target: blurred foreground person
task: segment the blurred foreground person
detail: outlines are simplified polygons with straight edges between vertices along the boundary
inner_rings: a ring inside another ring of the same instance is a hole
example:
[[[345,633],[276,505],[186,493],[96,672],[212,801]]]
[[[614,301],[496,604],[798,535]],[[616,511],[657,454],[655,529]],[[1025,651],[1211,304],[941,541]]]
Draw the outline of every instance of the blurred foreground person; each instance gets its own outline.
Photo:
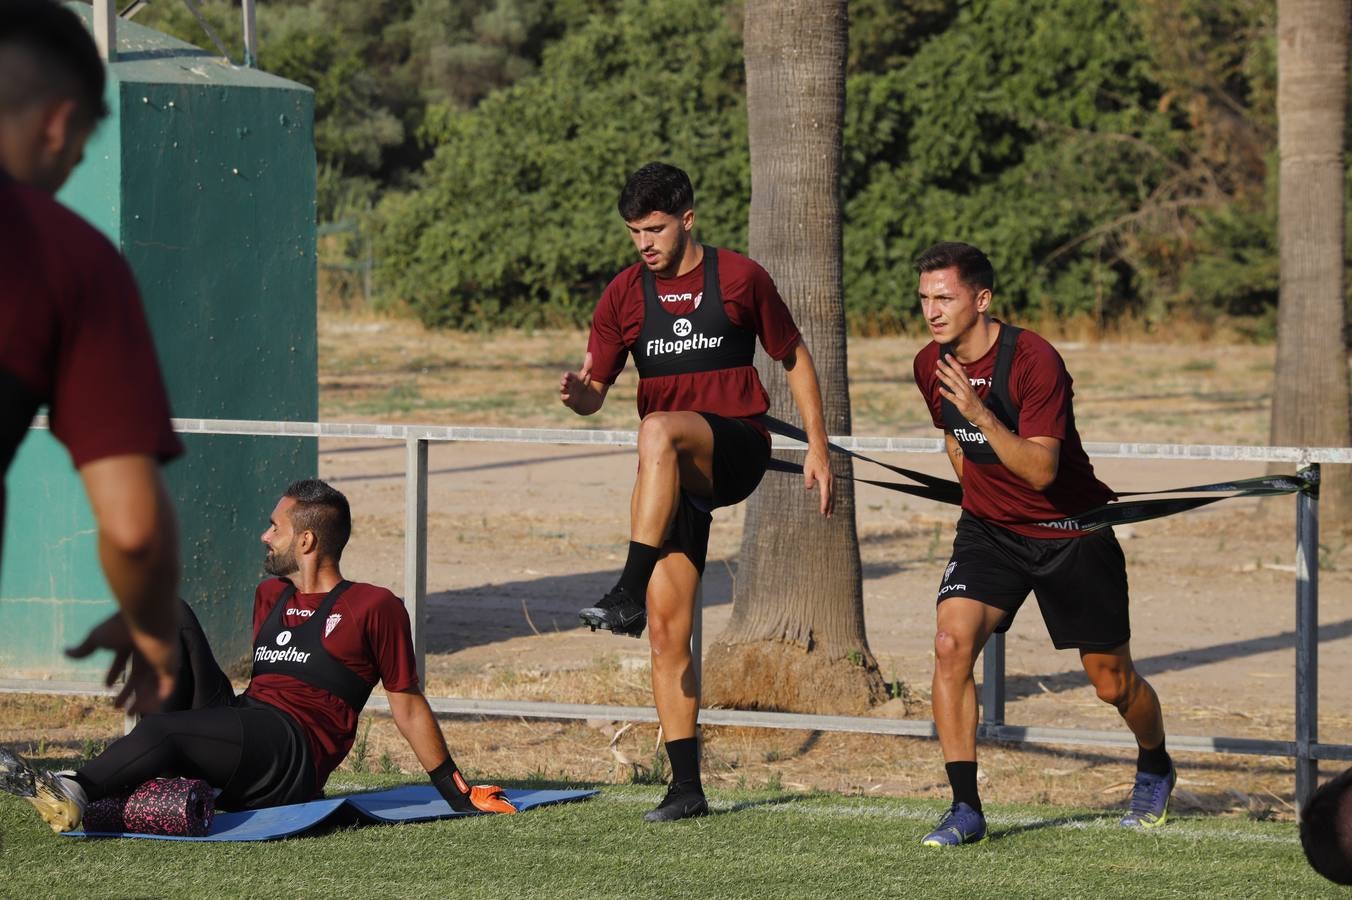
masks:
[[[1341,885],[1352,885],[1352,768],[1349,769],[1316,790],[1302,810],[1300,820],[1300,837],[1305,854],[1314,870],[1329,880]]]
[[[115,651],[107,676],[110,686],[130,659],[132,674],[116,701],[136,713],[154,712],[171,692],[178,662],[178,542],[175,515],[158,467],[183,452],[171,426],[168,401],[135,282],[124,259],[102,234],[53,198],[80,159],[92,130],[106,114],[103,65],[91,37],[76,15],[53,0],[3,0],[0,4],[0,526],[6,513],[3,477],[40,406],[48,406],[51,433],[66,446],[82,481],[97,523],[100,562],[121,611],[95,628],[71,654],[81,658],[102,647]]]

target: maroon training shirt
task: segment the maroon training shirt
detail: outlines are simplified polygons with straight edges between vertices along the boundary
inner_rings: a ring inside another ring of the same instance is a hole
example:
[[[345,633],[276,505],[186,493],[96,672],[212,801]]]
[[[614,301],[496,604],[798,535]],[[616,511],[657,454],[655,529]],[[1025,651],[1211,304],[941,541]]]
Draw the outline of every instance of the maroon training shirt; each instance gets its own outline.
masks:
[[[114,246],[97,230],[42,190],[21,186],[0,171],[0,526],[5,518],[3,476],[39,405],[49,405],[50,430],[68,449],[75,467],[117,455],[146,455],[165,461],[182,453],[183,447],[172,430],[168,402],[151,338],[131,271]]]
[[[1115,499],[1113,491],[1096,478],[1074,423],[1072,380],[1056,350],[1043,337],[1025,329],[1018,336],[1008,384],[1009,397],[1019,412],[1018,435],[1024,438],[1040,436],[1061,440],[1057,479],[1044,491],[1037,491],[999,463],[983,464],[964,459],[962,465],[963,508],[976,516],[1020,534],[1040,538],[1077,536],[1085,532],[1040,527],[1034,523],[1076,515]],[[933,424],[938,428],[944,428],[936,367],[941,347],[933,340],[916,354],[913,366],[916,384],[931,409]],[[999,347],[998,340],[982,358],[964,367],[978,396],[985,400],[990,388]]]
[[[340,616],[332,631],[322,638],[324,650],[370,684],[380,679],[387,693],[417,689],[419,682],[408,615],[402,602],[385,588],[365,583],[355,583],[336,599],[329,617]],[[321,791],[328,777],[349,752],[355,737],[360,713],[329,692],[284,674],[260,674],[251,680],[245,695],[287,712],[297,721],[307,738],[316,768],[316,790]],[[253,618],[253,632],[255,639],[288,583],[274,578],[262,582],[256,590]],[[291,629],[304,623],[324,601],[327,593],[293,594],[283,612],[282,625]]]
[[[639,417],[655,411],[699,411],[735,418],[751,418],[769,411],[769,398],[753,365],[710,371],[640,379],[637,395]],[[727,315],[732,325],[755,333],[771,359],[784,360],[800,339],[800,334],[770,275],[758,263],[733,251],[718,248],[718,279]],[[593,357],[592,380],[610,385],[623,369],[631,347],[639,340],[645,314],[640,261],[619,273],[605,289],[594,313],[588,348]],[[703,299],[704,260],[692,270],[674,279],[656,279],[656,290],[663,309],[674,318],[691,313]]]

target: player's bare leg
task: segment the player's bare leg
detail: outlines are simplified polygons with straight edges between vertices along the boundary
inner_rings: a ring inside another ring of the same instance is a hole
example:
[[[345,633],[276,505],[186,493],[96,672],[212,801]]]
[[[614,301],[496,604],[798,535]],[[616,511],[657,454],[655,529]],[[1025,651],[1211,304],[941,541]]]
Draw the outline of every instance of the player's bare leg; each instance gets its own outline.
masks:
[[[646,617],[644,604],[649,582],[662,554],[661,547],[675,517],[682,489],[706,498],[712,495],[713,432],[704,416],[693,412],[657,412],[644,417],[638,434],[639,466],[631,501],[631,539],[624,569],[617,584],[596,606],[583,609],[579,614],[582,622],[594,630],[598,627],[637,637],[642,634]]]
[[[948,777],[953,791],[953,804],[936,827],[921,840],[925,846],[943,847],[982,842],[986,837],[986,827],[976,783],[977,694],[973,674],[976,659],[986,642],[1005,617],[1004,612],[974,599],[963,597],[949,597],[938,604],[935,644],[935,666],[932,687],[932,708]]]
[[[1002,611],[973,599],[953,596],[938,604],[935,644],[935,666],[932,684],[932,704],[936,727],[945,761],[975,760],[978,713],[974,668],[979,653],[1004,616]]]
[[[1136,828],[1152,828],[1164,824],[1167,819],[1168,802],[1177,777],[1170,757],[1165,748],[1165,733],[1161,707],[1154,689],[1135,669],[1127,643],[1112,650],[1101,652],[1081,651],[1081,660],[1099,698],[1116,708],[1138,741],[1137,773],[1128,811],[1121,821],[1123,826]]]
[[[654,572],[647,593],[653,694],[672,769],[671,787],[659,807],[644,816],[649,821],[667,821],[703,815],[708,811],[701,784],[696,726],[699,703],[699,692],[690,645],[699,575],[694,565],[683,552],[666,551]]]

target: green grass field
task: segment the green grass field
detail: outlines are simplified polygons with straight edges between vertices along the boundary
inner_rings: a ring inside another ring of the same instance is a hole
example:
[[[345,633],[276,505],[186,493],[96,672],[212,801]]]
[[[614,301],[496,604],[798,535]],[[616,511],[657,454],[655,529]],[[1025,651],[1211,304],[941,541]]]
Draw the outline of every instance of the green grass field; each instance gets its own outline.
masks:
[[[713,798],[714,816],[660,827],[643,824],[640,815],[660,798],[658,787],[604,786],[593,800],[520,814],[410,825],[340,828],[320,835],[267,843],[193,844],[139,840],[78,840],[53,836],[24,802],[0,794],[0,893],[7,897],[195,896],[548,897],[1132,897],[1280,897],[1349,896],[1311,871],[1302,856],[1295,825],[1212,818],[1178,818],[1152,834],[1124,833],[1105,812],[1046,807],[988,807],[992,839],[983,845],[955,850],[922,849],[917,842],[941,811],[935,802],[820,794],[720,792]],[[329,793],[407,782],[406,777],[342,774]]]

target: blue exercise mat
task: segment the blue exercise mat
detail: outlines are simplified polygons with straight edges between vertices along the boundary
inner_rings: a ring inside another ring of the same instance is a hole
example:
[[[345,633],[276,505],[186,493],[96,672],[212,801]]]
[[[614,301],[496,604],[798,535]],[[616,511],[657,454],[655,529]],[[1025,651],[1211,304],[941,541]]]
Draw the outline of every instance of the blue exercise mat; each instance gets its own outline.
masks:
[[[384,823],[417,822],[457,817],[483,815],[476,812],[458,812],[451,809],[431,784],[403,786],[387,790],[349,795],[290,805],[239,812],[220,812],[214,816],[209,833],[201,837],[169,836],[155,834],[71,831],[63,834],[72,837],[123,837],[178,841],[257,841],[279,839],[303,833],[337,816],[341,809],[361,823]],[[507,789],[503,792],[521,812],[540,806],[581,800],[597,794],[597,790],[531,790]]]

